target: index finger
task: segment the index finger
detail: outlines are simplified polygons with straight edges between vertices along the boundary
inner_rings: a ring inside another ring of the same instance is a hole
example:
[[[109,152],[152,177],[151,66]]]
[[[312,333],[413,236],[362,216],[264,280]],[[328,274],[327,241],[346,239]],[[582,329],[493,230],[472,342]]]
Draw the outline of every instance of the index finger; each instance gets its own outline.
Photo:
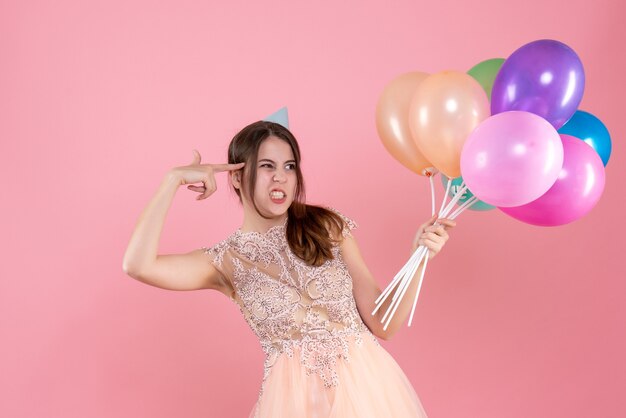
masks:
[[[245,161],[241,163],[231,164],[212,164],[211,167],[213,168],[214,172],[231,171],[241,169],[245,165]]]
[[[448,219],[444,218],[442,218],[438,220],[438,224],[439,223],[448,227],[452,227],[456,226],[456,222],[453,220]]]

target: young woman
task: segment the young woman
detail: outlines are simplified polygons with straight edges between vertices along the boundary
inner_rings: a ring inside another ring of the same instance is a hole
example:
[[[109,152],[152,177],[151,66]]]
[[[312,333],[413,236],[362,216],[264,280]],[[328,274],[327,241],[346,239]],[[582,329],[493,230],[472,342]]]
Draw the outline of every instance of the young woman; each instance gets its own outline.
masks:
[[[170,169],[157,193],[141,215],[124,256],[124,271],[135,279],[157,287],[175,290],[216,289],[238,304],[246,321],[258,337],[266,357],[260,393],[249,417],[426,417],[425,412],[411,384],[394,359],[381,347],[376,338],[388,339],[400,328],[411,308],[412,297],[403,300],[387,330],[382,330],[381,317],[391,299],[373,317],[374,303],[381,291],[362,258],[356,241],[351,232],[357,225],[337,210],[305,204],[299,146],[290,131],[276,123],[260,121],[246,126],[231,141],[228,152],[228,164],[201,164],[201,156],[194,150],[193,164]],[[186,185],[189,190],[200,193],[197,199],[205,199],[216,191],[215,172],[226,171],[244,209],[242,226],[225,239],[209,248],[204,247],[185,254],[158,255],[159,236],[167,211],[179,186]],[[426,245],[431,259],[439,252],[448,238],[447,229],[455,225],[454,221],[434,217],[419,228],[413,246]],[[418,280],[413,280],[407,294],[414,294]]]

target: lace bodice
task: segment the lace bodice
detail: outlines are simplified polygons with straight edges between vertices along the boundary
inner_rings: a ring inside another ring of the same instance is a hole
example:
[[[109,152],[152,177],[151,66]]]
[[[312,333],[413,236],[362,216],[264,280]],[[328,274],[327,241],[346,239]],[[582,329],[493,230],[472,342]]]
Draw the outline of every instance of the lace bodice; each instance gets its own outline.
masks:
[[[236,231],[224,240],[209,248],[203,247],[204,251],[218,270],[223,274],[232,287],[231,299],[237,303],[246,321],[257,336],[266,355],[263,381],[267,378],[272,366],[282,353],[292,357],[295,346],[300,347],[302,365],[306,368],[307,374],[318,373],[327,388],[339,384],[334,370],[338,357],[348,361],[348,343],[351,339],[360,345],[364,336],[378,343],[363,322],[358,312],[352,291],[352,279],[342,258],[339,246],[335,246],[332,251],[334,258],[317,267],[310,266],[293,254],[287,242],[285,233],[286,221],[281,225],[274,226],[264,233]],[[347,237],[356,226],[355,222],[333,209],[345,222],[343,236]]]

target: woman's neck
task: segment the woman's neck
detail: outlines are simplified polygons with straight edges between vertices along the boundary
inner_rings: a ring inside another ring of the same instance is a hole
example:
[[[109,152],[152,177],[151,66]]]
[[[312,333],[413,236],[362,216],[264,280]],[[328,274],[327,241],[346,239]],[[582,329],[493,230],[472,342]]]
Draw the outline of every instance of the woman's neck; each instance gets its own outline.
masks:
[[[264,233],[268,231],[271,227],[282,225],[287,221],[288,214],[286,213],[278,217],[269,219],[264,218],[257,214],[254,214],[257,216],[244,216],[244,220],[240,229],[243,232],[257,232]]]

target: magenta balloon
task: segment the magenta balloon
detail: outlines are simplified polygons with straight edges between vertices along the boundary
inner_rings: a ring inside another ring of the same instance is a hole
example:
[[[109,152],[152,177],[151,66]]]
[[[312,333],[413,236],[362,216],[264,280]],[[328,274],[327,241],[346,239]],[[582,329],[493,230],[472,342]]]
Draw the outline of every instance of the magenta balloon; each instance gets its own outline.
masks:
[[[562,167],[563,159],[563,146],[558,133],[551,124],[541,117],[528,112],[518,111],[510,111],[491,116],[481,123],[467,138],[461,156],[461,172],[467,186],[479,199],[489,204],[500,207],[520,206],[535,200],[545,193],[555,182]]]
[[[595,206],[603,191],[605,183],[605,172],[602,160],[592,148],[578,138],[562,134],[561,137],[564,149],[564,162],[558,178],[554,185],[546,193],[536,200],[525,205],[517,207],[500,208],[503,212],[512,217],[526,223],[541,226],[555,226],[567,224],[583,217]]]

